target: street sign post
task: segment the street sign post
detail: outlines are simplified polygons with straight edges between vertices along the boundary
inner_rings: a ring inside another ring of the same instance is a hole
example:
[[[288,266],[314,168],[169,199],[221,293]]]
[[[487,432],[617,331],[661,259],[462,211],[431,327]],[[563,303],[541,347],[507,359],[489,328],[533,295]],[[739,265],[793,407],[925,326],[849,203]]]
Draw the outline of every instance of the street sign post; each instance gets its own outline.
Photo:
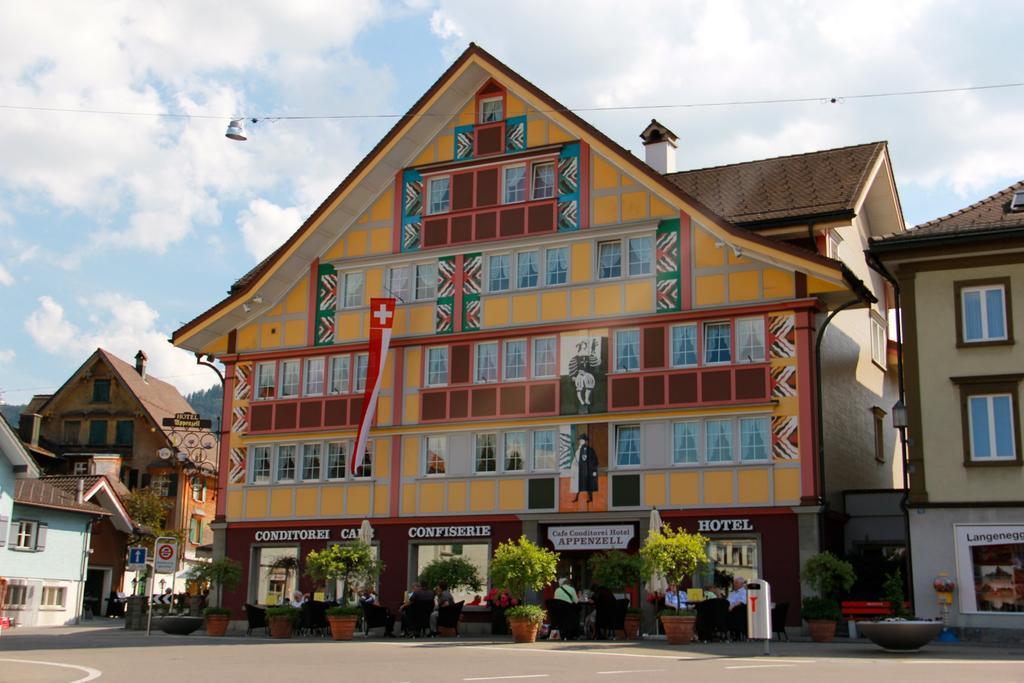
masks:
[[[145,569],[147,562],[147,548],[143,546],[137,546],[128,548],[128,560],[126,569],[130,571],[141,571]]]
[[[156,583],[156,573],[167,573],[176,574],[178,567],[178,540],[173,537],[158,537],[154,543],[153,568],[150,578],[150,588],[147,598],[148,613],[147,618],[147,636],[150,636],[153,607],[153,595]]]
[[[773,634],[771,620],[771,594],[769,582],[762,580],[747,583],[747,602],[748,638],[752,640],[762,640],[764,645],[764,655],[770,655],[770,643]]]

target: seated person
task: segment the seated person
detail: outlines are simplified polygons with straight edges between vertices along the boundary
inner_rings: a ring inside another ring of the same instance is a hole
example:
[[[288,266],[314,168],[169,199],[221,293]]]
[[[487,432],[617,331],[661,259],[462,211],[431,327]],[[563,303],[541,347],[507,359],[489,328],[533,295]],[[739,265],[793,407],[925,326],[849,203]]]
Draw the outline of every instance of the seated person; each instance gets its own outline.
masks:
[[[668,586],[664,596],[665,609],[681,609],[680,605],[685,603],[685,598],[681,598],[677,585],[670,583]]]
[[[729,604],[729,623],[730,631],[734,637],[741,638],[746,638],[747,624],[746,604],[747,602],[746,579],[741,576],[736,576],[733,580],[733,590],[729,592],[727,597]]]
[[[294,591],[291,597],[289,604],[292,607],[297,609],[300,608],[305,601],[303,593],[299,591]]]
[[[453,605],[454,601],[452,595],[449,590],[446,583],[440,582],[435,589],[436,601],[435,607],[430,616],[430,630],[433,635],[437,635],[437,625],[439,614],[439,609],[443,607],[449,607]]]
[[[358,600],[359,606],[374,605],[377,603],[377,597],[372,587],[366,586],[361,592]]]
[[[566,577],[563,577],[558,580],[558,587],[554,592],[554,598],[566,602],[574,604],[578,603],[579,599],[574,588]]]
[[[559,610],[558,621],[552,626],[558,630],[560,638],[564,640],[572,640],[579,636],[579,599],[575,589],[565,576],[558,580],[559,585],[554,592],[554,599],[562,603],[567,603]],[[554,619],[555,615],[550,615]]]
[[[415,604],[429,603],[432,607],[434,603],[434,595],[432,591],[427,590],[420,582],[414,583],[406,601],[400,609],[402,617],[402,624],[403,632],[407,635],[411,635],[415,626],[411,621],[410,617],[411,607]]]

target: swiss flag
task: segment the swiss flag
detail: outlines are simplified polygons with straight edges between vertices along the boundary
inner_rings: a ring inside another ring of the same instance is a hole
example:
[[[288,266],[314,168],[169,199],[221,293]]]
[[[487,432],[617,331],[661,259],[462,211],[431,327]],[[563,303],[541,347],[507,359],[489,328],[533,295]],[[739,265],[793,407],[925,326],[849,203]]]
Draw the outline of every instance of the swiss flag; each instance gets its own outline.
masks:
[[[365,460],[366,448],[370,428],[374,415],[394,321],[396,300],[392,298],[371,298],[370,311],[369,354],[365,391],[363,399],[362,410],[355,448],[351,458],[351,473],[357,476]]]

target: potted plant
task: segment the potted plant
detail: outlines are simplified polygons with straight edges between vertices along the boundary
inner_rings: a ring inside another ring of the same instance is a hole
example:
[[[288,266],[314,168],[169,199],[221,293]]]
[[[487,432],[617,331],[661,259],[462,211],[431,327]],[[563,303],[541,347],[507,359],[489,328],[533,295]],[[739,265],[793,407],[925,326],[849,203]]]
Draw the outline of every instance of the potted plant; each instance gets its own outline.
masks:
[[[495,551],[490,568],[490,576],[494,584],[505,586],[513,597],[521,601],[528,590],[538,590],[555,580],[559,555],[529,541],[524,535],[519,540],[501,543]],[[533,606],[535,610],[519,609],[527,606],[520,605],[509,609],[506,613],[515,643],[534,642],[540,625],[543,620],[543,610],[537,606]],[[538,612],[542,615],[536,618]]]
[[[372,547],[359,539],[347,543],[331,545],[320,551],[311,551],[306,557],[306,574],[318,582],[329,584],[341,581],[341,601],[348,593],[349,582],[368,583],[376,579],[381,567],[374,556]],[[328,610],[327,616],[333,640],[351,640],[360,611],[356,608]]]
[[[674,530],[665,524],[660,530],[651,532],[640,549],[645,579],[656,573],[662,575],[669,584],[681,585],[684,579],[695,571],[699,565],[707,562],[706,550],[708,539],[700,534],[690,534],[684,529]],[[696,620],[696,612],[692,610],[681,610],[668,609],[660,611],[657,616],[661,621],[670,644],[689,644],[693,638]]]
[[[634,587],[639,584],[643,577],[643,559],[638,555],[633,555],[617,550],[598,552],[590,557],[588,563],[594,582],[613,591],[620,591]],[[624,626],[625,635],[626,639],[638,639],[642,610],[632,607],[627,609]]]
[[[271,638],[291,638],[295,624],[299,621],[301,610],[288,606],[279,606],[266,608],[266,617],[269,628]]]
[[[838,595],[851,589],[856,577],[851,564],[826,551],[810,557],[804,565],[802,579],[819,595],[805,597],[802,602],[802,617],[807,621],[812,639],[816,642],[830,642],[834,639],[837,623],[841,617]]]
[[[901,570],[897,569],[894,573],[888,575],[883,585],[883,599],[889,602],[892,615],[882,620],[857,622],[857,629],[867,638],[887,651],[905,652],[918,650],[935,638],[942,630],[944,624],[940,621],[919,620],[904,606],[905,600]]]
[[[231,610],[222,607],[223,590],[235,588],[241,579],[241,565],[236,561],[230,558],[225,557],[218,560],[198,565],[192,570],[190,578],[200,585],[208,583],[215,598],[215,604],[204,610],[207,634],[211,636],[223,636],[226,632],[230,622]]]
[[[492,628],[492,635],[508,635],[508,623],[506,619],[505,612],[507,608],[518,605],[519,601],[505,588],[492,588],[484,597],[483,601],[491,608]]]
[[[476,566],[464,557],[456,555],[451,557],[433,560],[424,567],[419,576],[419,582],[430,589],[444,583],[452,591],[462,590],[472,592],[479,592],[482,588],[483,583]]]

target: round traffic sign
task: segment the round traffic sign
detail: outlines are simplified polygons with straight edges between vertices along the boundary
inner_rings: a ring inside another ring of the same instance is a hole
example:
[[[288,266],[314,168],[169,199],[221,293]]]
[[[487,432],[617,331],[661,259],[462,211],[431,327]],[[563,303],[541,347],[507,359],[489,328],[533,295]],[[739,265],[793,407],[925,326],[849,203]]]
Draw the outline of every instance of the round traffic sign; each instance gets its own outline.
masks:
[[[157,552],[158,557],[163,560],[170,560],[174,555],[174,547],[169,544],[163,544],[158,547]]]

